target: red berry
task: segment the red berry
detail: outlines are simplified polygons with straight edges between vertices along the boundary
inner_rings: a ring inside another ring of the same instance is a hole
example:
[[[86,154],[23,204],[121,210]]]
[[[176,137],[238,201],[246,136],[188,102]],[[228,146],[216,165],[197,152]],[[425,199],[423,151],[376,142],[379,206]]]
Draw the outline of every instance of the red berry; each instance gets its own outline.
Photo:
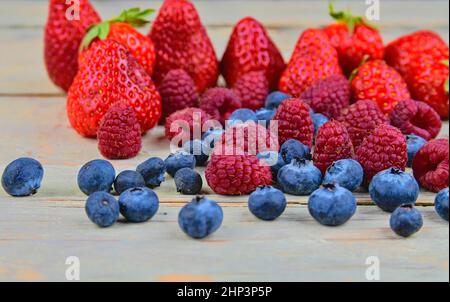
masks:
[[[350,106],[342,111],[340,116],[338,119],[347,129],[355,149],[356,151],[366,137],[380,124],[389,124],[389,120],[380,110],[374,102],[361,100]]]
[[[177,136],[180,140],[177,145],[182,146],[186,142],[190,140],[196,139],[200,139],[203,131],[203,126],[205,122],[209,120],[209,115],[202,110],[197,108],[188,108],[175,112],[168,117],[167,118],[165,124],[165,135],[167,139],[171,140]]]
[[[256,71],[254,72],[250,72],[243,75],[235,82],[233,89],[240,100],[241,100],[243,108],[247,108],[253,110],[259,109],[264,106],[265,99],[269,93],[269,84],[266,77],[264,72],[260,71]]]
[[[410,134],[415,134],[427,140],[430,140],[436,137],[439,133],[442,126],[442,122],[438,113],[431,107],[425,103],[416,101],[410,99],[401,102],[397,105],[391,115],[391,124],[401,130],[403,134],[407,135]]]
[[[221,155],[212,155],[209,163],[206,169],[205,174],[208,184],[215,193],[223,195],[242,195],[249,194],[255,191],[258,187],[272,184],[272,174],[269,166],[265,165],[261,165],[259,159],[254,155],[235,155],[231,156]]]
[[[286,141],[290,139],[295,139],[310,147],[313,145],[314,127],[310,114],[310,110],[309,106],[300,100],[294,98],[284,101],[279,107],[275,115],[274,120],[278,122],[278,128],[279,144],[281,145]]]
[[[335,161],[342,159],[352,158],[354,154],[353,146],[349,135],[345,127],[339,122],[335,120],[328,122],[319,128],[317,136],[313,159],[314,165],[324,173],[329,166]]]
[[[422,187],[433,192],[437,192],[449,186],[449,143],[448,139],[437,139],[429,142],[415,155],[413,162],[413,170],[415,178],[418,180]]]
[[[361,145],[356,152],[356,159],[363,167],[365,175],[366,184],[368,184],[377,173],[392,167],[403,171],[406,169],[407,159],[407,149],[406,140],[403,134],[396,128],[389,125],[381,124],[368,136],[366,137]]]
[[[141,151],[141,128],[134,109],[124,102],[117,102],[110,107],[108,111],[104,116],[99,127],[97,136],[98,138],[98,148],[103,156],[109,159],[128,159],[136,156]]]
[[[301,100],[308,104],[316,113],[321,113],[330,118],[338,118],[342,110],[350,105],[350,83],[343,75],[335,75],[316,82],[316,83],[301,94]]]
[[[225,122],[230,116],[234,111],[242,107],[242,103],[234,91],[226,88],[213,88],[206,91],[202,96],[200,100],[200,108],[211,116],[212,119],[219,121],[224,125]]]

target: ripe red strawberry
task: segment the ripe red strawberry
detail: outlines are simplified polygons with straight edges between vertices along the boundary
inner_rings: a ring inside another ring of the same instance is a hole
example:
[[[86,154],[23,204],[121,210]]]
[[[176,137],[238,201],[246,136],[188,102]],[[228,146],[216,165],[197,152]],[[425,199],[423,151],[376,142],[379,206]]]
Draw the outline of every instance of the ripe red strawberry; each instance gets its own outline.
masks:
[[[108,111],[104,116],[99,127],[97,136],[98,138],[98,146],[100,151],[103,156],[109,159],[128,159],[136,156],[140,152],[142,145],[141,130],[139,122],[136,115],[135,110],[124,102],[119,101],[111,106]]]
[[[279,90],[295,97],[299,97],[303,92],[317,81],[337,74],[343,74],[340,65],[339,67],[338,56],[336,50],[331,44],[327,36],[323,31],[315,29],[307,29],[301,36],[297,44],[293,54],[280,80],[279,86]]]
[[[351,82],[352,97],[354,101],[363,100],[371,100],[378,104],[383,113],[388,114],[392,111],[399,102],[410,98],[410,94],[408,90],[405,82],[401,76],[396,70],[389,66],[383,61],[378,60],[376,61],[370,61],[364,64],[356,70],[355,74]]]
[[[339,61],[345,73],[349,74],[361,64],[365,59],[372,60],[376,60],[383,59],[384,53],[384,47],[382,38],[377,29],[367,23],[363,17],[357,16],[353,16],[350,11],[335,12],[332,4],[330,2],[330,16],[338,22],[324,28],[325,33],[327,34],[332,44],[337,50],[339,57]]]
[[[269,85],[264,71],[255,71],[254,72],[250,72],[243,75],[234,83],[233,89],[238,97],[242,103],[242,107],[250,109],[255,110],[259,109],[264,106],[266,98],[269,93]]]
[[[44,52],[45,62],[48,74],[52,81],[63,90],[68,91],[78,71],[78,53],[82,40],[85,35],[88,28],[94,24],[100,22],[100,18],[97,13],[88,0],[79,0],[79,20],[70,20],[66,17],[66,13],[71,11],[72,4],[67,4],[65,0],[51,0],[49,3],[49,13],[45,29],[45,48]],[[75,13],[69,17],[73,18],[78,17]]]
[[[187,108],[173,113],[167,117],[165,124],[165,135],[167,139],[171,140],[177,136],[180,138],[180,141],[174,143],[182,146],[186,142],[190,140],[196,139],[200,139],[204,128],[204,123],[210,119],[210,116],[202,110],[198,108]]]
[[[229,87],[234,86],[237,81],[243,76],[249,72],[256,71],[262,71],[269,83],[270,90],[274,90],[277,88],[279,79],[285,67],[285,64],[281,54],[275,45],[262,24],[253,18],[247,17],[238,22],[233,31],[221,62],[221,70]]]
[[[225,125],[225,121],[229,118],[234,111],[242,107],[242,103],[234,91],[230,89],[217,87],[218,88],[212,88],[206,91],[202,96],[200,100],[200,108],[210,115],[213,120],[219,121],[223,125]]]
[[[217,81],[219,74],[219,64],[212,44],[202,23],[194,5],[189,0],[166,0],[160,9],[159,14],[153,24],[151,31],[149,35],[154,43],[156,51],[156,63],[154,77],[158,85],[170,70],[177,69],[184,69],[192,78],[196,84],[199,93],[203,93],[207,88],[216,86]]]
[[[80,69],[69,91],[67,102],[67,111],[70,123],[79,134],[89,137],[95,137],[100,121],[111,105],[119,101],[124,101],[135,110],[143,133],[154,127],[157,123],[161,115],[161,98],[150,77],[126,47],[113,40],[107,39],[94,41],[87,51],[83,52],[80,58]]]

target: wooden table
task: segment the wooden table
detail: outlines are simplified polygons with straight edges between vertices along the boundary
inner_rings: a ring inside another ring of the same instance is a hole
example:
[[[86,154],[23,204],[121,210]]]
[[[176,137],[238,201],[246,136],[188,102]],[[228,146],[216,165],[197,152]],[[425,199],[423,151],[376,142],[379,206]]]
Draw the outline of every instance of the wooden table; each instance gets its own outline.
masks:
[[[449,225],[439,218],[431,206],[435,195],[423,191],[419,200],[426,224],[420,233],[409,239],[400,239],[389,230],[389,216],[373,206],[367,193],[356,194],[360,206],[354,219],[343,227],[329,228],[318,225],[308,214],[305,198],[288,196],[289,206],[284,216],[272,223],[257,221],[246,208],[247,197],[210,196],[221,202],[225,215],[223,227],[207,240],[199,241],[189,239],[178,228],[177,215],[180,208],[189,198],[176,193],[171,178],[157,191],[161,201],[160,211],[152,221],[144,224],[128,224],[121,222],[109,229],[99,229],[89,222],[83,210],[85,196],[77,189],[76,174],[82,164],[99,156],[95,140],[81,138],[69,126],[65,112],[65,97],[47,78],[42,59],[42,36],[47,0],[2,0],[0,12],[0,128],[0,169],[19,156],[34,156],[44,164],[45,176],[42,188],[36,196],[20,199],[9,198],[0,188],[0,281],[65,281],[66,257],[75,256],[81,261],[81,281],[315,281],[366,281],[367,260],[378,257],[382,281],[449,281]],[[328,21],[326,1],[207,1],[195,1],[218,53],[222,54],[233,24],[246,15],[252,15],[264,22],[287,59],[300,33],[307,27],[325,25]],[[448,41],[448,1],[409,1],[407,5],[399,1],[382,1],[381,21],[379,25],[387,41],[418,28],[429,28],[438,32]],[[143,152],[132,160],[112,162],[117,170],[134,169],[138,163],[151,156],[168,156],[168,145],[162,136],[162,129],[156,129],[145,137]],[[159,8],[160,1],[104,1],[92,1],[103,17],[111,17],[124,8],[134,6]],[[364,9],[364,1],[345,1],[360,11]],[[441,136],[449,136],[447,122]]]

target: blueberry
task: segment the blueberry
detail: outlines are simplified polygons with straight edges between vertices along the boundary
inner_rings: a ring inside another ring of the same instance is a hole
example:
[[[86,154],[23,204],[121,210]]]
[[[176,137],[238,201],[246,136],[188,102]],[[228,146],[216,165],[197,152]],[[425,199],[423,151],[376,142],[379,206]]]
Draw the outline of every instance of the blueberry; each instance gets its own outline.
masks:
[[[270,166],[273,178],[274,179],[276,180],[278,173],[278,172],[282,167],[286,165],[286,163],[283,159],[280,153],[279,153],[275,151],[266,151],[262,152],[257,155],[258,159],[263,160],[264,160],[264,163]]]
[[[159,206],[159,201],[158,197],[154,191],[145,187],[135,187],[127,190],[120,195],[119,199],[120,213],[130,222],[138,223],[147,221],[153,217],[158,210]]]
[[[189,168],[194,169],[196,165],[196,161],[195,156],[184,151],[179,151],[174,154],[168,155],[170,156],[166,158],[165,163],[168,174],[174,177],[175,173],[179,170],[183,168]]]
[[[449,221],[449,188],[446,188],[442,190],[436,195],[435,202],[435,207],[436,211],[444,220]]]
[[[423,224],[423,218],[421,213],[410,204],[406,204],[408,205],[403,205],[397,208],[392,214],[390,220],[390,225],[392,230],[398,235],[404,237],[409,237],[418,232],[422,228]]]
[[[265,108],[270,109],[277,109],[281,103],[287,99],[291,98],[291,96],[285,93],[277,91],[275,91],[268,95],[265,102]]]
[[[326,183],[336,183],[345,188],[353,192],[360,187],[363,181],[364,177],[364,172],[362,166],[356,161],[352,159],[343,159],[335,162],[328,168],[325,174],[323,182]]]
[[[160,187],[161,183],[165,181],[165,177],[166,169],[164,161],[159,158],[155,157],[149,159],[141,164],[137,168],[137,172],[141,174],[145,181],[147,187],[153,188]]]
[[[397,208],[403,204],[410,204],[414,205],[419,195],[419,185],[412,175],[396,168],[391,168],[380,172],[373,178],[369,186],[369,192],[372,199],[381,209],[387,212],[392,212]]]
[[[318,113],[313,113],[311,116],[314,126],[314,136],[317,136],[317,133],[320,127],[329,121],[329,120],[325,115]]]
[[[93,160],[84,165],[79,171],[77,180],[80,190],[87,195],[100,191],[109,192],[111,191],[113,183],[115,179],[115,171],[113,166],[108,161],[102,160]]]
[[[278,173],[278,183],[284,192],[288,194],[297,195],[308,195],[310,194],[319,188],[322,181],[322,176],[321,172],[318,168],[314,166],[312,162],[304,159],[297,159],[292,160],[291,164],[289,164],[281,168]]]
[[[34,159],[30,158],[19,158],[10,163],[5,169],[2,176],[2,185],[5,191],[10,195],[16,197],[22,197],[36,194],[40,187],[44,172],[42,165]]]
[[[219,128],[211,128],[202,135],[202,139],[206,145],[209,145],[211,150],[214,148],[215,144],[215,142],[219,141],[219,140],[222,136],[224,132],[224,130]]]
[[[114,187],[115,191],[119,194],[121,194],[125,191],[131,188],[140,187],[144,187],[145,185],[145,181],[142,175],[135,171],[128,170],[121,172],[117,177],[114,182]]]
[[[190,168],[184,168],[177,171],[174,178],[177,190],[179,192],[186,195],[194,195],[199,194],[201,190],[203,185],[203,180],[199,173]]]
[[[85,205],[85,210],[87,215],[92,222],[101,227],[108,227],[112,225],[116,222],[119,217],[119,205],[117,201],[113,196],[106,192],[99,191],[91,194],[88,198]]]
[[[294,139],[289,139],[282,145],[280,151],[281,155],[286,163],[289,164],[295,158],[307,159],[310,160],[311,158],[311,150],[310,148],[299,141]]]
[[[264,122],[265,122],[265,126],[268,127],[270,126],[270,122],[273,118],[275,116],[276,110],[274,109],[270,109],[262,108],[256,111],[256,113],[257,119],[259,123]]]
[[[414,158],[417,153],[427,142],[426,140],[421,137],[414,134],[411,134],[406,136],[407,144],[407,148],[408,160],[407,165],[408,167],[412,167],[412,163]]]
[[[284,195],[281,191],[270,186],[261,187],[251,194],[248,201],[248,206],[251,213],[260,219],[269,221],[274,220],[280,216],[285,210],[287,205],[287,201]]]
[[[209,158],[210,148],[204,141],[200,140],[192,140],[194,141],[189,141],[184,144],[182,149],[186,152],[195,156],[197,166],[205,166],[207,163]]]
[[[223,210],[216,202],[204,197],[196,197],[189,203],[182,208],[178,217],[179,226],[186,234],[196,239],[201,239],[206,237],[219,229],[223,220]]]
[[[323,187],[315,191],[310,197],[308,203],[308,209],[313,218],[321,224],[328,226],[337,226],[345,224],[356,213],[357,205],[356,199],[350,191],[336,184],[330,183],[332,184],[324,184]]]
[[[239,109],[233,112],[229,118],[227,122],[228,127],[230,127],[236,124],[243,123],[250,121],[258,122],[257,121],[257,117],[254,111],[247,109],[243,108],[245,109]]]

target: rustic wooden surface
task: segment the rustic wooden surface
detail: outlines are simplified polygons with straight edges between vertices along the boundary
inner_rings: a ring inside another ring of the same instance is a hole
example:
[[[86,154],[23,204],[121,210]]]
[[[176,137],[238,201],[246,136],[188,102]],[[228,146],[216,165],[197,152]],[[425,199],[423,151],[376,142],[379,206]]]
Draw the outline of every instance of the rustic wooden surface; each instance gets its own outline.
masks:
[[[46,1],[40,0],[1,0],[0,21],[0,143],[0,170],[18,156],[31,156],[40,160],[46,169],[42,188],[35,197],[20,199],[9,198],[0,188],[0,281],[65,281],[66,257],[77,256],[81,262],[81,280],[86,281],[115,281],[126,280],[149,281],[304,281],[315,280],[338,281],[365,281],[366,259],[373,255],[380,259],[381,281],[449,281],[449,225],[436,216],[432,207],[434,194],[423,192],[418,200],[425,217],[425,226],[421,233],[407,240],[397,238],[388,228],[389,216],[373,206],[367,193],[358,193],[359,210],[354,219],[342,228],[328,228],[320,226],[307,214],[306,198],[288,196],[289,206],[285,215],[275,222],[265,223],[257,220],[246,209],[246,197],[211,196],[223,204],[225,215],[223,227],[211,237],[202,241],[189,240],[179,229],[176,220],[179,209],[189,198],[176,193],[171,178],[157,191],[162,203],[158,215],[149,223],[134,225],[120,223],[107,230],[98,229],[89,222],[84,213],[83,206],[85,198],[77,189],[75,174],[84,162],[99,157],[95,141],[79,137],[69,126],[65,112],[65,97],[47,78],[42,59],[42,34],[47,12]],[[255,16],[267,25],[272,36],[287,59],[303,28],[322,25],[328,22],[326,1],[207,1],[195,1],[218,54],[222,54],[233,24],[245,15]],[[448,41],[448,1],[407,1],[382,1],[381,21],[377,23],[383,32],[386,41],[419,28],[428,28],[437,31]],[[112,162],[118,171],[135,168],[138,163],[151,156],[166,157],[169,151],[161,129],[156,129],[144,138],[143,152],[136,159]],[[124,8],[134,6],[159,7],[161,1],[140,0],[124,1],[92,1],[103,17],[111,17]],[[339,6],[351,5],[357,11],[364,10],[364,1],[339,1]],[[448,138],[448,122],[440,135]],[[206,187],[204,194],[213,193]]]

